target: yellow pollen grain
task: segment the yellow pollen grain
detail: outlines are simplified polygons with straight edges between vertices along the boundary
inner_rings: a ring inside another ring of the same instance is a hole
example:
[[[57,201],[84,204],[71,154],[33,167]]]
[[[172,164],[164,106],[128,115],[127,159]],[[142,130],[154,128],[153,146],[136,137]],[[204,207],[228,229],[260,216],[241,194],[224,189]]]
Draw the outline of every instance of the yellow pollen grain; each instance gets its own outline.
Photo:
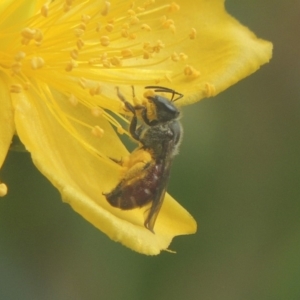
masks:
[[[170,25],[169,29],[170,29],[172,33],[176,33],[176,26],[173,24],[174,25]]]
[[[102,46],[106,47],[110,44],[110,40],[108,36],[101,36],[100,38],[100,42]]]
[[[83,48],[84,44],[83,40],[79,38],[76,43],[77,47],[79,50]]]
[[[207,82],[205,84],[205,96],[207,97],[211,97],[215,95],[216,93],[216,89],[214,85]]]
[[[8,189],[6,184],[2,183],[0,183],[0,197],[2,197],[6,195],[7,195]]]
[[[91,110],[91,114],[95,117],[99,117],[103,115],[104,112],[103,109],[102,109],[99,107],[93,107]]]
[[[72,93],[69,97],[69,99],[68,99],[70,103],[74,106],[76,106],[78,104],[78,100]]]
[[[19,84],[14,84],[10,86],[10,92],[13,93],[21,93],[23,89],[21,85]]]
[[[114,27],[114,25],[112,24],[107,24],[105,27],[106,31],[111,32],[113,31]]]
[[[44,4],[41,9],[41,11],[40,11],[42,16],[44,17],[48,17],[49,9],[48,5],[46,4]]]
[[[190,33],[189,36],[191,40],[192,38],[192,40],[196,38],[197,32],[195,28],[192,28]]]
[[[36,28],[36,33],[35,31],[34,37],[33,37],[36,42],[41,43],[43,39],[43,34],[41,30],[37,29]]]
[[[91,132],[92,132],[93,135],[100,138],[103,137],[104,133],[104,130],[99,126],[97,125],[93,127]]]
[[[177,3],[173,2],[170,4],[168,11],[169,9],[169,12],[176,12],[180,10],[180,7]]]
[[[144,30],[145,30],[149,32],[152,30],[151,27],[147,24],[142,24],[141,29]]]
[[[110,10],[111,4],[109,1],[105,1],[104,6],[101,13],[102,16],[107,16]]]
[[[133,53],[131,49],[123,49],[121,52],[122,57],[125,58],[129,58],[133,57]]]
[[[45,63],[43,58],[41,57],[40,57],[36,56],[38,57],[33,57],[30,62],[31,66],[32,69],[34,70],[41,69],[44,65]]]
[[[193,67],[189,65],[187,65],[186,67],[185,65],[184,71],[184,75],[185,75],[190,78],[193,79],[194,79],[200,76],[201,73]]]

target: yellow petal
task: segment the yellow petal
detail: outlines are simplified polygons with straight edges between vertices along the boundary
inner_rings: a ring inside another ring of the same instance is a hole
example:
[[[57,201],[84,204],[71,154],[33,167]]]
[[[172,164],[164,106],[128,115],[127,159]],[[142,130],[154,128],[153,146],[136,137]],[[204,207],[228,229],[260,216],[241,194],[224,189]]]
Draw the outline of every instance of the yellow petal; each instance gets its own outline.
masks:
[[[5,79],[0,77],[0,107],[1,105],[0,114],[0,167],[1,167],[3,163],[7,153],[15,130],[13,118],[13,112],[9,92],[7,88],[8,85]]]
[[[150,255],[158,254],[161,250],[166,249],[175,235],[193,233],[196,229],[196,224],[192,217],[174,200],[169,195],[156,222],[155,235],[144,227],[144,209],[138,209],[126,212],[110,206],[102,194],[116,185],[119,174],[119,170],[115,163],[100,159],[87,150],[58,122],[54,115],[50,113],[48,105],[52,99],[42,99],[32,94],[19,93],[14,95],[15,121],[17,130],[20,138],[32,156],[33,161],[39,169],[60,191],[64,199],[68,203],[85,218],[111,238],[138,252]],[[103,118],[92,119],[91,113],[84,109],[79,110],[75,107],[81,115],[82,119],[95,121],[102,128],[104,133],[102,138],[98,139],[90,133],[90,137],[85,131],[86,138],[96,148],[105,152],[108,147],[112,157],[119,157],[128,153],[107,121]],[[72,105],[63,97],[56,93],[55,95],[62,107],[69,105],[72,111]]]

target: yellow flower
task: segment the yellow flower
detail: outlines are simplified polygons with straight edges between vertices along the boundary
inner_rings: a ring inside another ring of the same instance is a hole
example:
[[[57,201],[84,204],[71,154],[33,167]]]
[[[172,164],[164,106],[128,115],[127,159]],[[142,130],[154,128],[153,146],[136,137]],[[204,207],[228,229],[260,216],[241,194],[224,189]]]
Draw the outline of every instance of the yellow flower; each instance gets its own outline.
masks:
[[[193,233],[197,230],[195,220],[168,194],[155,225],[155,235],[143,226],[145,211],[141,209],[122,211],[109,205],[102,193],[110,191],[120,181],[121,167],[109,158],[122,159],[129,154],[119,138],[119,133],[127,131],[122,126],[124,109],[116,94],[116,85],[127,99],[131,101],[131,85],[135,87],[137,98],[142,98],[144,86],[157,85],[174,88],[185,96],[177,105],[185,105],[217,94],[255,71],[271,58],[272,44],[261,40],[225,12],[223,0],[180,0],[176,2],[145,0],[141,1],[101,0],[61,1],[7,0],[0,3],[0,33],[1,37],[0,52],[0,167],[4,160],[14,134],[17,134],[31,155],[36,166],[60,191],[63,199],[76,211],[111,238],[138,252],[153,255],[168,247],[174,236]],[[1,183],[1,195],[6,193],[6,186]]]

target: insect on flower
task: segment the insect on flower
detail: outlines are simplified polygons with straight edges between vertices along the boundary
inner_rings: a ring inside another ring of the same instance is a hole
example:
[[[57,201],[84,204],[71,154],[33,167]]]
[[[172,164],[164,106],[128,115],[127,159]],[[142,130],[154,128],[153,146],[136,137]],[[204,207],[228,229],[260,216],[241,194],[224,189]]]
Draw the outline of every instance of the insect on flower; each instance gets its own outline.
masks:
[[[154,233],[153,229],[164,199],[172,162],[174,157],[178,153],[178,149],[182,136],[182,128],[179,119],[180,112],[174,104],[175,101],[183,97],[183,95],[171,89],[158,86],[146,86],[145,89],[153,89],[155,93],[146,97],[153,110],[154,117],[149,117],[151,108],[147,105],[138,105],[134,106],[125,99],[117,88],[118,97],[124,104],[127,110],[133,114],[129,128],[129,132],[133,139],[139,142],[139,147],[132,152],[127,161],[121,163],[127,170],[124,176],[120,182],[110,193],[104,194],[107,200],[112,206],[117,207],[123,210],[129,210],[138,207],[142,207],[152,202],[150,209],[144,223],[145,227]],[[170,100],[162,96],[155,94],[160,92],[169,93],[172,95]]]

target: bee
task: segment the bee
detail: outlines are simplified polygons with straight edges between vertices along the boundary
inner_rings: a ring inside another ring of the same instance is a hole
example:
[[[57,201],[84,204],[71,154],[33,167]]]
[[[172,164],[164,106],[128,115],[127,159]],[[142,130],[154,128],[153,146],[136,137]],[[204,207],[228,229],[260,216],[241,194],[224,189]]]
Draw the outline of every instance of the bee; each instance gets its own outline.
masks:
[[[174,104],[175,101],[183,97],[183,95],[169,88],[157,86],[147,86],[144,88],[154,90],[154,94],[146,96],[149,105],[133,105],[127,101],[117,87],[117,94],[120,100],[124,103],[126,110],[132,113],[132,118],[129,127],[129,132],[132,138],[140,144],[131,154],[126,162],[121,162],[127,171],[119,183],[111,192],[104,194],[107,200],[113,207],[117,207],[123,210],[129,210],[138,207],[142,207],[150,203],[152,203],[144,222],[144,226],[149,230],[154,233],[154,226],[163,202],[174,156],[178,153],[178,149],[182,138],[183,132],[181,124],[179,120],[180,112]],[[169,99],[157,94],[162,92],[171,94],[171,99]],[[151,105],[155,117],[149,118]],[[133,88],[133,97],[135,97],[134,92]]]

